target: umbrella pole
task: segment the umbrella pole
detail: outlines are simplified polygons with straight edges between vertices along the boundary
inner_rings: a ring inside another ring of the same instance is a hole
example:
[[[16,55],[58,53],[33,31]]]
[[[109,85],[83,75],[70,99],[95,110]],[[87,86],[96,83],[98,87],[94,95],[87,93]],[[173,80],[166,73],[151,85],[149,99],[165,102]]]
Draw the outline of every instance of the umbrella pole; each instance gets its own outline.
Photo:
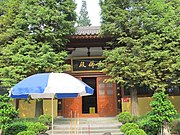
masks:
[[[53,135],[53,98],[51,98],[52,104],[52,135]]]

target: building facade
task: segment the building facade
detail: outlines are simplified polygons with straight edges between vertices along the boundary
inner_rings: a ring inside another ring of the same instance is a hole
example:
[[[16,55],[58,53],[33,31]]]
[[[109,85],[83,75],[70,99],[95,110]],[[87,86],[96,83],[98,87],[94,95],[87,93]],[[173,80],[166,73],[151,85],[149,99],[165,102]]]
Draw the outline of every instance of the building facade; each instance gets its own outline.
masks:
[[[67,50],[69,53],[67,60],[67,63],[71,64],[72,68],[72,70],[68,73],[90,85],[95,90],[93,95],[89,96],[81,97],[73,99],[63,99],[58,101],[61,105],[59,112],[59,114],[65,117],[70,117],[70,116],[72,112],[76,112],[81,117],[94,117],[113,116],[117,115],[118,111],[117,106],[117,100],[116,85],[113,83],[105,83],[105,79],[109,78],[108,77],[105,73],[102,73],[100,69],[99,70],[96,64],[100,61],[103,60],[102,54],[104,49],[110,49],[106,46],[106,42],[110,40],[110,37],[102,37],[98,35],[99,33],[100,27],[92,26],[90,27],[78,27],[76,33],[73,35],[68,37],[70,41],[68,45],[67,46]]]
[[[72,69],[66,72],[83,81],[95,89],[95,93],[91,96],[63,99],[54,99],[54,116],[72,117],[75,115],[79,117],[109,117],[116,116],[118,113],[126,111],[131,111],[131,105],[130,96],[128,92],[125,88],[114,83],[107,83],[104,81],[110,77],[108,76],[99,69],[96,64],[103,59],[102,55],[104,49],[112,49],[105,44],[112,39],[109,37],[105,37],[99,36],[100,28],[101,27],[92,26],[88,27],[81,27],[77,28],[77,30],[75,34],[68,37],[70,41],[67,45],[68,56],[66,62],[71,65]],[[152,93],[145,88],[138,88],[138,95],[139,113],[140,115],[144,114],[151,109],[149,105],[150,101],[152,101]],[[35,104],[36,100],[31,100],[30,103],[24,102],[24,100],[19,100],[18,106],[20,113],[20,117],[35,117]],[[169,97],[178,112],[180,112],[180,103],[179,105],[180,97],[180,92],[179,87],[173,92],[175,93],[170,93],[171,96]],[[48,113],[51,114],[51,100],[44,99],[44,113]]]

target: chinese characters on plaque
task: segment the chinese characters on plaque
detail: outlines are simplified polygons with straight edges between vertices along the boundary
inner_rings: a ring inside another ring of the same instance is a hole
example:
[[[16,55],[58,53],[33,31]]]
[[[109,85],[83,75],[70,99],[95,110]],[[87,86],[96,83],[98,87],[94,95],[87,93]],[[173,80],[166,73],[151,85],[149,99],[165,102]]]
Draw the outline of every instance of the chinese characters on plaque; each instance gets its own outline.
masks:
[[[75,58],[77,59],[72,59],[73,72],[74,71],[93,71],[100,70],[96,64],[104,59],[105,58],[83,58],[79,59]]]

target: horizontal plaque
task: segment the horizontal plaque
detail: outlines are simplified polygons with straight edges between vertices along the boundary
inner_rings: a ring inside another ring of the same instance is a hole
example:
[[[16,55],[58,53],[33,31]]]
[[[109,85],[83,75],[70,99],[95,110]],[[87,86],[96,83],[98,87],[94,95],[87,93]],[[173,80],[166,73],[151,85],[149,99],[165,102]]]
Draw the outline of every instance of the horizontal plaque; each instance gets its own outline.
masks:
[[[102,69],[98,68],[97,63],[105,59],[103,58],[99,58],[91,57],[93,58],[89,57],[87,58],[75,58],[71,60],[72,65],[73,69],[73,71],[99,71]]]

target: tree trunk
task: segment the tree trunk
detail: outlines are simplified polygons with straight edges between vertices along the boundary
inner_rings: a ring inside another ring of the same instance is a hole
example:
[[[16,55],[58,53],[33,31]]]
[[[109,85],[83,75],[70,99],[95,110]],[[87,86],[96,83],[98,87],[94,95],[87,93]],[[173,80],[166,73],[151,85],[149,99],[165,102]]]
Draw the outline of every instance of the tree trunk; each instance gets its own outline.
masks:
[[[134,116],[138,116],[139,114],[138,102],[137,89],[135,88],[130,90],[131,102],[131,114]]]
[[[38,116],[43,115],[43,100],[41,98],[40,100],[36,100],[36,104],[35,113],[35,117],[40,117]]]
[[[15,109],[18,110],[19,108],[19,99],[15,99]]]

